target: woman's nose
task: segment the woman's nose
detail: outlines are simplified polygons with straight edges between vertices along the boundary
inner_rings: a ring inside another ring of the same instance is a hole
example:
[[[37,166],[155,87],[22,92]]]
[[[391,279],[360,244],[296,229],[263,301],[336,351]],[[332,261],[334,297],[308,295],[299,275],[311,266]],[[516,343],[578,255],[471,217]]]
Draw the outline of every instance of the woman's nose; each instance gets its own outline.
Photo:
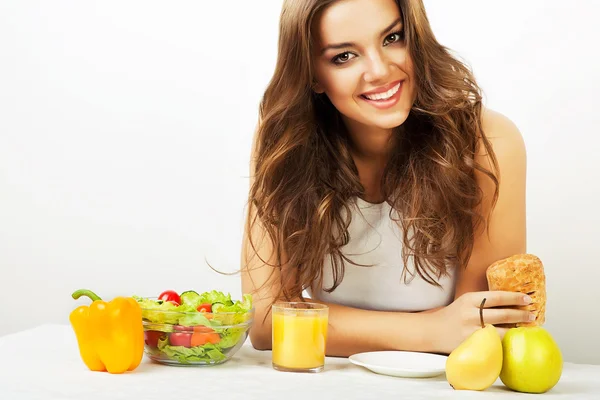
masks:
[[[390,70],[390,66],[388,61],[383,54],[374,54],[369,57],[368,62],[367,68],[364,74],[364,78],[366,82],[373,82],[385,80],[389,76]]]

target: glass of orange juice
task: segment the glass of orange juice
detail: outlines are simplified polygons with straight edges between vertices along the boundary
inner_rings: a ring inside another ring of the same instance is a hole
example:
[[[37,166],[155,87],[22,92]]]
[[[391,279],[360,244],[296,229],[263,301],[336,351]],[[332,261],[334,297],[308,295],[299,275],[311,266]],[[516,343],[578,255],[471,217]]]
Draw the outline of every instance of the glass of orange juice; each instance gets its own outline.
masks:
[[[328,322],[328,306],[322,304],[306,302],[280,302],[272,305],[272,363],[274,369],[289,372],[320,372],[324,369]]]

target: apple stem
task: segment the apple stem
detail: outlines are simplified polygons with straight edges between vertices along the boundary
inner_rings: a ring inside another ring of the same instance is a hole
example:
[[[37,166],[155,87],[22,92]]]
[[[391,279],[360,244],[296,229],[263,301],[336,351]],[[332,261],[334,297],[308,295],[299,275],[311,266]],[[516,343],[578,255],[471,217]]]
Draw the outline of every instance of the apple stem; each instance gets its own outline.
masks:
[[[485,328],[483,317],[483,307],[485,303],[486,299],[487,298],[484,298],[481,303],[480,306],[480,317],[481,327],[484,328]]]

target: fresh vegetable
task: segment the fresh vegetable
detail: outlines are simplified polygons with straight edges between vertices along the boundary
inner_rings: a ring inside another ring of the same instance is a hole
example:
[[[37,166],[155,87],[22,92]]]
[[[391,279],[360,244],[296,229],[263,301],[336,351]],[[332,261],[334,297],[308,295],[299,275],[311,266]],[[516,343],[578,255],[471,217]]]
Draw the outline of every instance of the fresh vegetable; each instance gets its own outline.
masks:
[[[215,332],[195,332],[191,335],[191,347],[198,346],[202,346],[206,344],[206,343],[217,344],[221,341],[220,336]]]
[[[192,333],[180,332],[174,332],[169,335],[169,339],[170,343],[174,346],[178,346],[191,347],[191,343]]]
[[[158,341],[166,336],[166,333],[160,331],[146,330],[144,333],[145,342],[147,346],[155,347],[158,345]]]
[[[161,300],[165,302],[170,302],[176,305],[180,305],[181,303],[181,299],[179,295],[175,291],[171,290],[166,290],[159,295],[158,300]]]
[[[233,301],[230,294],[214,291],[200,293],[190,290],[182,292],[180,296],[175,293],[169,293],[168,297],[156,299],[145,298],[134,296],[141,308],[146,331],[155,332],[146,336],[146,344],[151,355],[160,359],[169,359],[184,363],[202,362],[213,363],[225,360],[228,352],[242,342],[253,318],[252,299],[251,295],[243,295],[242,300]],[[179,298],[179,303],[175,304],[173,299]]]
[[[183,364],[188,364],[192,362],[202,362],[213,363],[223,361],[227,357],[219,347],[219,346],[208,343],[203,346],[199,346],[187,348],[188,347],[168,345],[168,340],[165,339],[158,342],[157,350],[164,356],[168,357],[170,359],[176,360]]]
[[[143,357],[144,341],[144,332],[142,322],[142,312],[139,304],[135,299],[128,297],[117,297],[110,302],[104,301],[92,291],[86,290],[77,290],[72,295],[73,299],[78,299],[82,296],[88,296],[92,301],[91,306],[83,305],[76,308],[70,313],[69,319],[77,338],[80,355],[85,365],[92,371],[106,371],[112,374],[119,374],[128,371],[132,371],[138,367]]]
[[[195,300],[199,298],[200,295],[196,292],[191,290],[190,291],[186,291],[181,294],[181,302],[183,302],[187,304],[194,304]]]

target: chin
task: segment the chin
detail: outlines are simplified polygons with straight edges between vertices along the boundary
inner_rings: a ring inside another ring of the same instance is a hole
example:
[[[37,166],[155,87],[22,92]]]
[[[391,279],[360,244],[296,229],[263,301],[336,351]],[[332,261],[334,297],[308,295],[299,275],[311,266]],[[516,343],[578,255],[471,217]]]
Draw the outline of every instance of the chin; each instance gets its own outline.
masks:
[[[366,121],[366,125],[375,126],[382,129],[392,129],[397,127],[403,124],[407,119],[409,114],[409,110],[402,110],[383,116],[377,116],[373,117]]]

